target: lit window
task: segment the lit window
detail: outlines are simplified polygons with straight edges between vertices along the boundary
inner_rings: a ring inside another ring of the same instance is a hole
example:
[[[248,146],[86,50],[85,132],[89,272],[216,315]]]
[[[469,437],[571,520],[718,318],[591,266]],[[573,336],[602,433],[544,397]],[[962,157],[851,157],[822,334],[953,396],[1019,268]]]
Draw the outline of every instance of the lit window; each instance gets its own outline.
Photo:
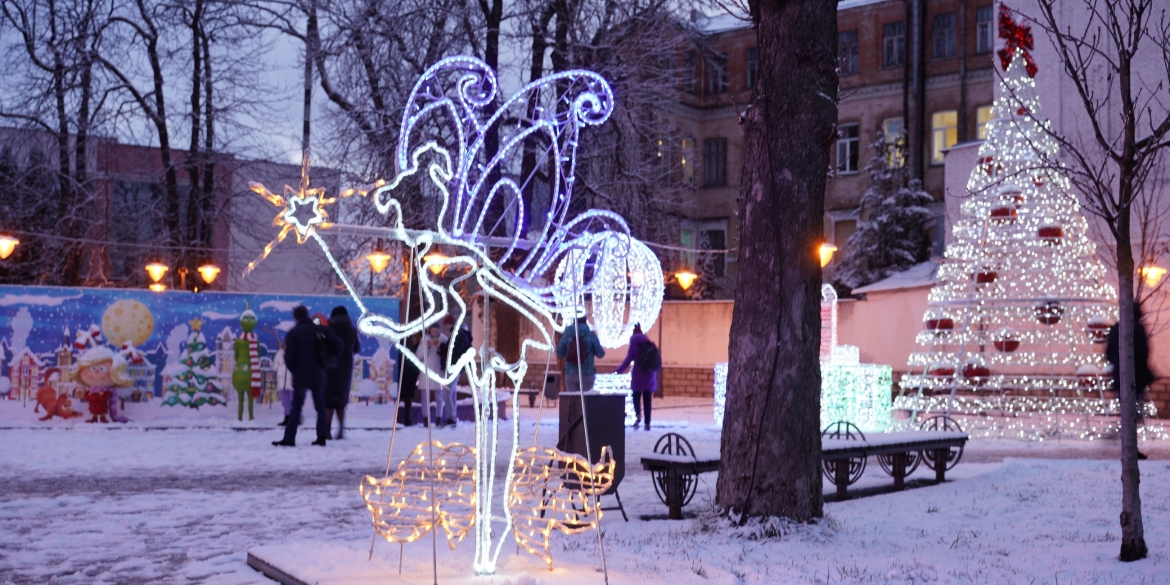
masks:
[[[681,141],[681,158],[682,182],[686,185],[694,185],[694,139],[684,138]]]
[[[976,53],[986,53],[992,51],[993,41],[993,36],[992,32],[993,22],[993,7],[990,5],[976,9]]]
[[[849,174],[858,172],[859,156],[859,127],[857,124],[839,125],[837,147],[837,171],[843,174]]]
[[[904,66],[905,62],[905,22],[896,22],[884,25],[883,30],[883,67],[888,68]]]
[[[992,118],[992,106],[988,105],[977,108],[977,138],[981,140],[986,140],[987,124]]]
[[[747,65],[746,69],[747,73],[747,87],[750,89],[754,88],[759,76],[759,57],[758,48],[751,48],[747,50]]]
[[[902,117],[896,117],[894,118],[888,118],[882,121],[882,131],[884,139],[886,143],[886,165],[892,168],[899,168],[905,166],[905,147],[904,124]]]
[[[858,73],[858,34],[857,30],[839,32],[838,37],[838,62],[841,76]]]
[[[944,159],[944,151],[958,142],[957,111],[944,111],[932,114],[932,163],[941,164]]]
[[[934,58],[938,59],[951,58],[956,56],[956,41],[955,12],[946,13],[935,15],[933,19]]]

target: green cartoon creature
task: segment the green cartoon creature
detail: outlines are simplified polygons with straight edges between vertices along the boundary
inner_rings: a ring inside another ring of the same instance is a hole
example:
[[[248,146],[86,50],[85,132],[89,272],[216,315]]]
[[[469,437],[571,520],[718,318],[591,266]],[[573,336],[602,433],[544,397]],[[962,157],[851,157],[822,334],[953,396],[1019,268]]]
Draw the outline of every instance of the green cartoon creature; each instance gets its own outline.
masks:
[[[234,360],[235,364],[232,376],[233,385],[237,391],[239,399],[238,412],[238,420],[242,421],[245,396],[247,401],[249,421],[254,420],[253,413],[253,406],[255,395],[259,394],[261,387],[261,376],[257,336],[254,332],[257,322],[256,314],[248,307],[241,315],[240,324],[244,332],[234,343]]]

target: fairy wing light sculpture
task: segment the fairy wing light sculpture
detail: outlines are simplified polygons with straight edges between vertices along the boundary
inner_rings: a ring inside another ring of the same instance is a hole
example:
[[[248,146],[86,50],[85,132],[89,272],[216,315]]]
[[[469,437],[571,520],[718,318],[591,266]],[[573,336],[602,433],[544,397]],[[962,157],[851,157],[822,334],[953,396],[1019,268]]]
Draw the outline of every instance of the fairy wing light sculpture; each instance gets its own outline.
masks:
[[[555,333],[585,314],[584,295],[593,296],[593,321],[605,346],[622,346],[636,321],[648,328],[658,316],[663,292],[662,270],[654,253],[630,236],[625,220],[611,211],[570,208],[581,130],[604,123],[615,108],[612,89],[600,75],[577,69],[538,79],[507,99],[499,99],[497,75],[483,62],[473,57],[450,57],[431,66],[415,85],[406,104],[395,154],[398,173],[393,179],[341,192],[338,197],[367,196],[391,228],[331,223],[323,207],[337,200],[309,187],[306,161],[299,190],[278,197],[256,183],[251,188],[281,209],[273,223],[282,229],[261,258],[294,229],[299,243],[317,241],[362,313],[356,322],[363,333],[389,340],[430,379],[445,386],[464,374],[471,385],[475,412],[475,446],[423,444],[388,478],[365,478],[361,489],[378,533],[395,542],[411,541],[441,524],[452,547],[471,529],[476,548],[473,570],[481,574],[493,573],[504,540],[513,530],[513,510],[522,510],[524,499],[513,488],[518,472],[529,487],[558,477],[539,465],[574,469],[578,481],[556,483],[564,503],[600,492],[596,486],[612,480],[612,460],[598,468],[554,450],[518,457],[518,414],[515,395],[528,367],[524,357],[530,349],[552,352]],[[346,233],[395,239],[412,251],[420,311],[403,323],[370,311],[321,236]],[[505,302],[532,325],[530,336],[521,340],[520,358],[513,363],[483,342],[460,355],[449,355],[439,367],[430,367],[404,346],[406,338],[453,315],[458,329],[469,317],[468,307],[455,288],[469,281],[479,286],[486,302]],[[495,374],[502,373],[512,382],[512,429],[503,490],[496,490],[496,464],[501,439]],[[417,207],[407,206],[413,228],[407,226],[402,193],[415,192],[421,183],[439,194],[436,211],[419,221]],[[591,519],[555,526],[566,533],[597,524],[601,511],[590,508]],[[543,545],[524,546],[549,561],[546,526]],[[475,462],[467,472],[450,464],[471,457]],[[307,206],[313,215],[301,222],[294,212]],[[443,279],[433,278],[431,268],[451,275]],[[470,520],[458,511],[471,506]],[[534,510],[549,503],[529,501]],[[432,479],[440,479],[441,487],[428,487]]]

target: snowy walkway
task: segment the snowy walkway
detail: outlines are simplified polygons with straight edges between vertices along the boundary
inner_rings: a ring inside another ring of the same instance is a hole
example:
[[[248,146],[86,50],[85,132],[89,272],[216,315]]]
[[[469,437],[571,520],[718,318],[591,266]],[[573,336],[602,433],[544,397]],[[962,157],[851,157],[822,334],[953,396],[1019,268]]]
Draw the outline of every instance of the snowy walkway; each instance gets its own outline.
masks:
[[[370,541],[369,519],[356,489],[361,475],[384,470],[389,432],[361,429],[323,449],[307,445],[312,431],[302,429],[302,447],[278,450],[268,444],[280,437],[271,420],[258,422],[271,430],[242,432],[225,428],[146,430],[141,426],[115,429],[69,421],[45,430],[34,425],[0,431],[0,583],[267,583],[245,564],[247,548],[303,542],[302,561],[312,561],[324,575],[360,581],[358,572],[379,577],[397,568],[397,547],[379,541],[374,564],[347,561],[363,557]],[[1115,444],[1041,444],[973,441],[945,484],[826,505],[827,521],[816,527],[790,527],[775,522],[769,530],[733,529],[708,514],[678,522],[638,520],[640,516],[665,514],[645,472],[630,464],[620,490],[633,520],[626,525],[615,512],[604,519],[611,583],[826,583],[1170,583],[1170,461],[1142,462],[1145,521],[1151,559],[1128,565],[1117,564],[1119,491]],[[505,545],[499,578],[478,580],[467,576],[472,542],[450,552],[440,543],[440,582],[502,583],[524,572],[549,583],[601,583],[595,533],[575,536],[554,535],[555,572],[545,572],[539,560]],[[717,452],[719,436],[709,417],[709,404],[663,401],[654,420],[683,434],[702,452]],[[406,547],[406,582],[430,583],[430,545],[420,542]],[[663,430],[627,433],[628,462],[648,452]],[[715,473],[703,476],[696,499],[685,511],[698,514],[714,495]],[[350,414],[355,426],[377,426],[388,410],[358,406]],[[399,432],[396,457],[425,439],[425,428]],[[890,484],[874,461],[856,488]],[[435,430],[435,438],[471,442],[471,424],[455,430]],[[555,413],[546,412],[540,443],[555,442]],[[0,405],[3,422],[13,421],[12,403]],[[1143,445],[1156,458],[1168,455],[1166,447]],[[923,466],[909,478],[911,484],[931,474]],[[533,426],[524,424],[521,441],[530,444]],[[758,538],[763,531],[782,536]],[[524,408],[524,421],[535,414]]]

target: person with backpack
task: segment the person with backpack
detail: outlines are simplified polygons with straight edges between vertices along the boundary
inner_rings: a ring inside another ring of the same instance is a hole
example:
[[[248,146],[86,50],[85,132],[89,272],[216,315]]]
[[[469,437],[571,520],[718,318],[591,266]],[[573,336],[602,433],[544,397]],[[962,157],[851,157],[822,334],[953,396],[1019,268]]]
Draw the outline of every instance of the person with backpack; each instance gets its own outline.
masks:
[[[273,442],[274,446],[295,446],[295,439],[307,393],[311,392],[313,402],[317,415],[317,439],[312,445],[325,446],[329,435],[329,422],[324,404],[324,387],[327,368],[336,364],[342,341],[326,327],[316,324],[310,319],[308,309],[303,306],[298,306],[292,311],[296,324],[285,337],[285,365],[292,375],[293,399],[289,421],[285,428],[283,440]]]
[[[566,360],[563,372],[566,392],[587,392],[593,390],[596,372],[594,362],[594,357],[604,357],[605,351],[596,335],[590,330],[585,316],[580,316],[575,325],[567,328],[558,343],[556,349],[557,356]]]
[[[334,412],[337,416],[339,429],[335,439],[342,439],[344,432],[345,409],[349,402],[354,365],[354,355],[360,353],[361,347],[357,329],[353,325],[345,306],[337,306],[332,310],[327,327],[340,339],[341,347],[335,367],[326,370],[325,401],[327,424],[331,425]]]
[[[632,400],[636,417],[633,429],[637,429],[644,419],[645,430],[650,431],[652,394],[657,390],[657,372],[662,368],[661,356],[656,345],[644,334],[639,324],[635,324],[626,356],[617,369],[617,373],[623,374],[632,363],[631,382]]]
[[[442,363],[446,368],[449,363],[453,369],[446,371],[447,375],[454,374],[454,378],[447,387],[440,389],[438,427],[455,427],[457,423],[457,385],[459,381],[459,376],[455,363],[472,347],[472,337],[467,321],[463,322],[457,331],[453,331],[455,326],[456,320],[454,316],[448,315],[442,320],[443,341],[441,345],[440,352]]]

